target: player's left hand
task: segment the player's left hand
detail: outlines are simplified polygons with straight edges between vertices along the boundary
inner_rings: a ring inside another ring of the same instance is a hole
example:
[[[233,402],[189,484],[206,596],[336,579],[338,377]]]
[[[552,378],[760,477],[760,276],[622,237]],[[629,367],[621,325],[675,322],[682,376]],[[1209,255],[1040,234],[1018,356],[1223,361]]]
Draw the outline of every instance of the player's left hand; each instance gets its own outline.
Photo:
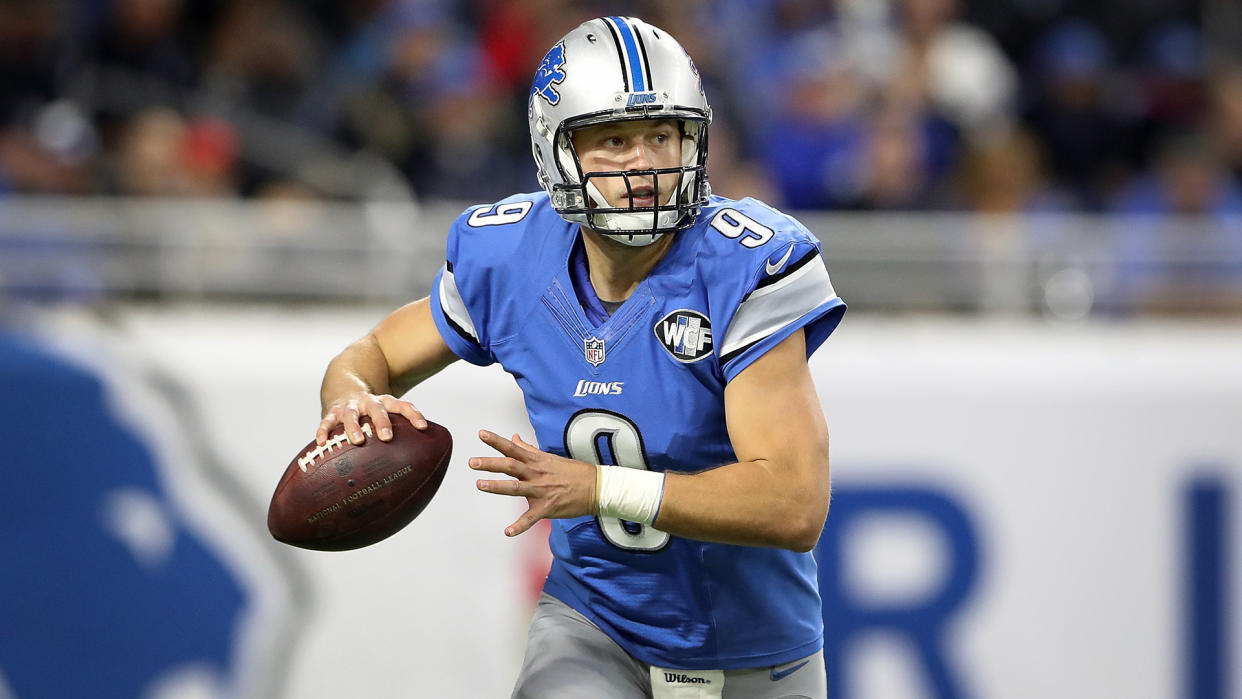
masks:
[[[468,463],[472,469],[512,476],[515,480],[478,480],[475,485],[480,491],[527,498],[528,510],[505,530],[506,535],[512,537],[525,532],[542,518],[568,518],[592,514],[596,483],[596,466],[544,452],[525,442],[516,433],[509,440],[486,430],[481,430],[479,436],[482,441],[504,455],[503,457],[472,457]]]

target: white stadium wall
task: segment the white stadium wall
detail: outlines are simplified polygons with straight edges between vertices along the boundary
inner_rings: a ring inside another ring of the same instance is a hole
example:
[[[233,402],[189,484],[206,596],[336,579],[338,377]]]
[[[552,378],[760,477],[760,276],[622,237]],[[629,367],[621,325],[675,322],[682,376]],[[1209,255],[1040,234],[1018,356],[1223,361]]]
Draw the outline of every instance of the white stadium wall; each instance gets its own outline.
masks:
[[[1242,570],[1242,328],[1187,323],[1054,325],[1032,322],[874,318],[848,318],[810,362],[832,434],[835,499],[820,556],[829,574],[830,673],[839,697],[1149,698],[1242,696]],[[21,320],[23,337],[37,337],[54,355],[100,373],[119,421],[150,440],[166,500],[101,499],[121,505],[85,518],[116,534],[152,575],[170,557],[158,534],[165,519],[196,533],[232,573],[245,598],[228,662],[170,664],[152,671],[145,692],[156,697],[504,697],[516,672],[537,575],[547,560],[536,535],[507,540],[501,531],[522,509],[521,503],[477,493],[465,458],[486,452],[474,436],[478,427],[530,436],[519,393],[504,372],[457,364],[413,392],[413,401],[455,435],[453,464],[436,499],[411,527],[373,547],[343,554],[302,551],[276,544],[265,533],[266,504],[279,474],[316,427],[318,383],[329,357],[376,322],[385,309],[184,308],[121,310],[102,323],[74,313],[50,314]],[[7,663],[0,642],[0,697],[25,695],[30,670]],[[64,672],[63,663],[48,657],[46,672]]]

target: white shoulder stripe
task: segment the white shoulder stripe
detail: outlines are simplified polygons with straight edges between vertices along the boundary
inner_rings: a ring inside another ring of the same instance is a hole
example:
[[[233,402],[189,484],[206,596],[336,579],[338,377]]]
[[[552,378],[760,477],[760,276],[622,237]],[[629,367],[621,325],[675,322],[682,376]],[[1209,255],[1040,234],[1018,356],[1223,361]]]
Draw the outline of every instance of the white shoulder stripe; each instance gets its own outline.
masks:
[[[718,356],[724,357],[770,335],[818,307],[837,297],[821,256],[813,260],[777,283],[756,289],[746,300],[741,303],[724,335],[718,350]]]
[[[477,332],[469,315],[464,302],[456,285],[453,273],[445,266],[442,270],[441,282],[439,286],[439,296],[440,304],[447,318],[459,329],[465,332],[477,343],[478,339]]]

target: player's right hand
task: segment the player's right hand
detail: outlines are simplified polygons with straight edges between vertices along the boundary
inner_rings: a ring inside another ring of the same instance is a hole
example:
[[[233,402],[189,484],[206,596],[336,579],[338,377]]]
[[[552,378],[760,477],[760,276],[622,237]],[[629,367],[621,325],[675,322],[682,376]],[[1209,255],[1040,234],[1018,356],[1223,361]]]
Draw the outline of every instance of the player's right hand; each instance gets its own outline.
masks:
[[[367,438],[361,427],[361,418],[368,415],[380,441],[390,441],[393,437],[393,433],[390,413],[402,415],[417,429],[426,430],[427,422],[422,413],[411,403],[388,394],[378,395],[367,393],[360,393],[346,397],[332,404],[325,413],[316,432],[316,443],[321,446],[326,444],[329,433],[339,424],[344,425],[346,435],[351,443],[357,445],[363,444]]]

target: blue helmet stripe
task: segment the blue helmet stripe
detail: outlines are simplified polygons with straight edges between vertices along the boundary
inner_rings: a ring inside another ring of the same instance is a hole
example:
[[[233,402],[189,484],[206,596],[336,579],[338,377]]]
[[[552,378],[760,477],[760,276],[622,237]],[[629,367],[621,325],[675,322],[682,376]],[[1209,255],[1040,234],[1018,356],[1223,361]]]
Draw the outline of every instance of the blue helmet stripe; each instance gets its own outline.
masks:
[[[632,78],[633,91],[645,91],[649,89],[645,83],[640,54],[633,31],[628,23],[623,18],[616,16],[611,16],[607,18],[618,30],[622,39],[625,55],[629,65],[629,72]]]

